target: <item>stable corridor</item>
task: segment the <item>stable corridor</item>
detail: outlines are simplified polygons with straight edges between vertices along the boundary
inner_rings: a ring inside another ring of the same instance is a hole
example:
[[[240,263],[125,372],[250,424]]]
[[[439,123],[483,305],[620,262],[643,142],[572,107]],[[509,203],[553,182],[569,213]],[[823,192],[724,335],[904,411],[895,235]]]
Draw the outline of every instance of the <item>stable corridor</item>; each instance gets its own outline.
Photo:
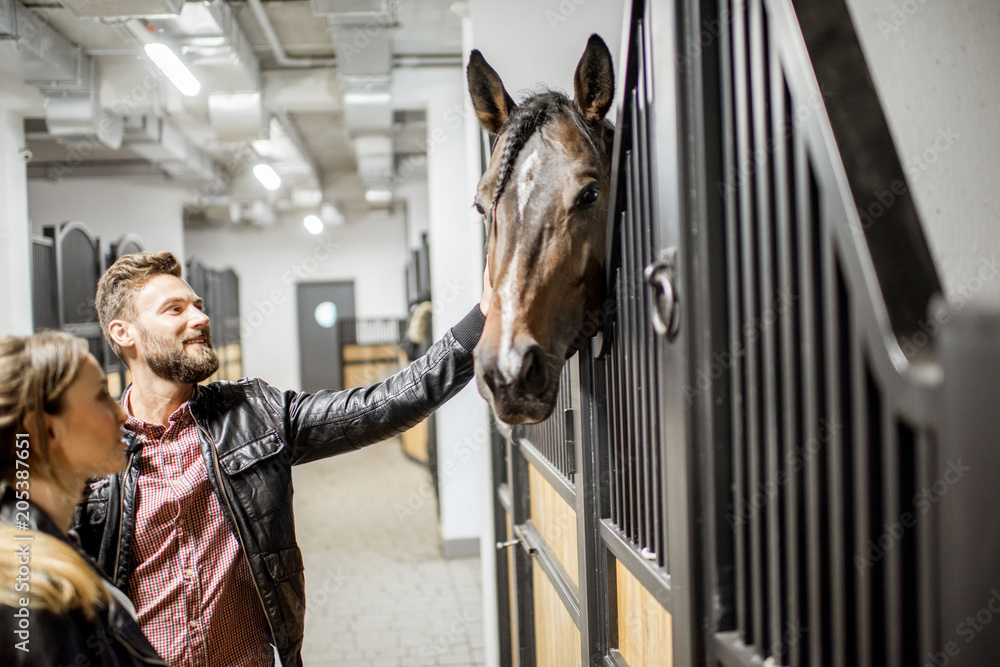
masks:
[[[428,470],[404,456],[398,438],[346,455],[298,467],[294,471],[297,532],[305,563],[307,604],[303,659],[306,666],[369,667],[406,667],[422,665],[460,665],[474,667],[484,665],[480,559],[444,559],[441,548],[436,509]]]

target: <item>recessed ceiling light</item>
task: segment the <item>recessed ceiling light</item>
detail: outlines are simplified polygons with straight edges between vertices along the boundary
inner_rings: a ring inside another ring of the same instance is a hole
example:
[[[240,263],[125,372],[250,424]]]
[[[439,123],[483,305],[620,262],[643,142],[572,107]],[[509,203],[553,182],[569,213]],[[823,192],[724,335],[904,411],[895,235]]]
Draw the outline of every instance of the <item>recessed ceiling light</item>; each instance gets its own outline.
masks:
[[[318,235],[324,230],[324,225],[321,219],[315,215],[307,215],[303,221],[304,226],[311,234]]]

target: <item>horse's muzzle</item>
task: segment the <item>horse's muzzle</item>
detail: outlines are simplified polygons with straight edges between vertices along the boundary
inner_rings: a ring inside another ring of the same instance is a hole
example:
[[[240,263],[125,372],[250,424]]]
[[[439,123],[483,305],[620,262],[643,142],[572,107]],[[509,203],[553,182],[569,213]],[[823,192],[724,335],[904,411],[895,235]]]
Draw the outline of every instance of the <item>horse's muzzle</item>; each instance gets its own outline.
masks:
[[[500,351],[482,346],[476,347],[476,373],[481,394],[488,400],[498,418],[509,424],[536,423],[548,417],[553,408],[558,387],[557,382],[553,382],[554,374],[548,355],[533,339],[523,337],[508,349]]]

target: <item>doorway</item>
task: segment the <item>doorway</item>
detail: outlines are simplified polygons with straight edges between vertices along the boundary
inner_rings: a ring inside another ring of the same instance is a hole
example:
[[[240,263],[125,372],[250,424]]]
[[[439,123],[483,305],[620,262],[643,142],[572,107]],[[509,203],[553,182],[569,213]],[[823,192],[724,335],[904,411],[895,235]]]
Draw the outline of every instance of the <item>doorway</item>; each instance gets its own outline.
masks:
[[[297,285],[297,300],[300,376],[303,391],[314,392],[323,389],[343,389],[342,339],[340,323],[345,319],[352,319],[355,315],[354,281],[332,281],[331,282],[301,283]]]

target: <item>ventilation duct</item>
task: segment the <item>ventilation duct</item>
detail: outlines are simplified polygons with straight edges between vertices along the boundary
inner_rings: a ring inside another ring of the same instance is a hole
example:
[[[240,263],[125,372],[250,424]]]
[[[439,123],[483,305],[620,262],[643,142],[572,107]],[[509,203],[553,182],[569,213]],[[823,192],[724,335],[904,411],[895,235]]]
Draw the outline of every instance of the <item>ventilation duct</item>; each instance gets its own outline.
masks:
[[[89,57],[82,64],[89,69],[88,74],[76,96],[65,93],[47,96],[45,100],[45,118],[49,134],[58,139],[75,139],[91,137],[95,138],[101,143],[113,149],[118,149],[121,145],[123,137],[123,118],[119,115],[108,112],[101,108],[98,90],[99,85],[96,73],[96,65]]]
[[[100,18],[178,15],[185,4],[185,0],[60,0],[63,6],[73,12],[76,16]]]
[[[392,100],[388,78],[380,80],[368,78],[354,78],[342,77],[344,124],[349,136],[353,138],[365,135],[378,134],[387,136],[392,126],[393,115]]]
[[[115,150],[122,144],[122,120],[120,116],[106,112],[101,107],[99,99],[99,82],[94,61],[31,11],[14,0],[0,0],[0,66],[29,84],[36,86],[46,98],[45,115],[50,134],[58,138],[72,139],[93,138]]]
[[[234,93],[227,92],[210,94],[208,100],[209,119],[212,127],[221,140],[227,142],[238,142],[260,138],[267,134],[261,129],[265,127],[261,102],[261,95],[259,91]]]
[[[315,15],[327,18],[331,25],[362,25],[373,23],[385,26],[391,26],[395,20],[393,9],[393,0],[310,0],[312,10]]]
[[[395,3],[391,0],[310,0],[313,14],[327,19],[328,28],[337,50],[338,71],[343,98],[344,124],[349,137],[353,140],[359,175],[366,189],[366,201],[373,205],[382,206],[391,203],[392,193],[388,190],[393,170],[393,109],[391,91],[393,52],[390,28],[395,24]]]
[[[150,116],[131,116],[126,119],[124,141],[133,152],[154,164],[159,168],[173,177],[195,185],[204,192],[221,194],[227,190],[227,180],[212,158],[189,140],[171,123],[161,118]]]

